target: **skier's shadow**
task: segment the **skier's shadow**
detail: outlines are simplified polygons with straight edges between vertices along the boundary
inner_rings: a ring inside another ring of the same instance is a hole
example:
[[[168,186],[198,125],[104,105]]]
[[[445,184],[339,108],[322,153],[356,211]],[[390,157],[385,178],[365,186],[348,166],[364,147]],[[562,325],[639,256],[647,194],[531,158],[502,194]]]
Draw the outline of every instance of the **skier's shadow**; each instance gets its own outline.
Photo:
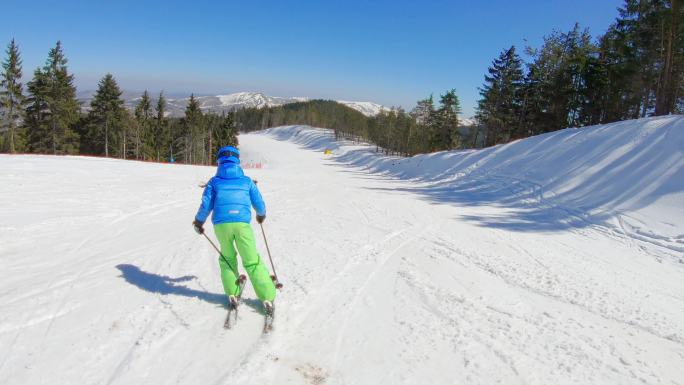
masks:
[[[130,264],[120,264],[115,267],[120,270],[124,279],[129,283],[147,292],[156,293],[163,295],[176,295],[201,299],[206,302],[222,306],[227,308],[228,302],[227,298],[224,294],[212,293],[189,288],[176,283],[190,281],[196,279],[196,276],[190,275],[175,278],[155,274],[143,271],[138,267]],[[244,299],[241,301],[248,306],[260,312],[262,307],[260,302],[252,299]]]

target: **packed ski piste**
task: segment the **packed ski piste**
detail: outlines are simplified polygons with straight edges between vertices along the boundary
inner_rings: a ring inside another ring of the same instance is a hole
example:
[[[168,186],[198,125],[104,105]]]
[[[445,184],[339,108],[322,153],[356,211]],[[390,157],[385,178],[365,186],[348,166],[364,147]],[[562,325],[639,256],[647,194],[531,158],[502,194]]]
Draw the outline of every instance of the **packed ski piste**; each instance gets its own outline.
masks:
[[[285,126],[239,135],[239,146],[225,146],[212,155],[213,166],[154,163],[78,156],[0,155],[0,362],[0,384],[496,384],[684,384],[684,116],[665,116],[561,130],[479,150],[445,151],[406,158],[378,154],[374,145],[335,139],[333,130],[303,126]]]

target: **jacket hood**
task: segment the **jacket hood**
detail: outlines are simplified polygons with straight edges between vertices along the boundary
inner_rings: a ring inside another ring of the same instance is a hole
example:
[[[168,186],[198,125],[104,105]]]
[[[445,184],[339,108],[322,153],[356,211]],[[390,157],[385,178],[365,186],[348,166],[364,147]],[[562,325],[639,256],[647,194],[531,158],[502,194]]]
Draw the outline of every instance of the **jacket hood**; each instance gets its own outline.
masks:
[[[224,163],[219,165],[217,169],[216,176],[222,179],[230,179],[243,177],[244,173],[241,167],[235,163],[230,162]]]
[[[220,164],[230,162],[239,164],[240,162],[239,157],[241,152],[236,148],[232,146],[225,146],[220,148],[217,154],[217,163]]]

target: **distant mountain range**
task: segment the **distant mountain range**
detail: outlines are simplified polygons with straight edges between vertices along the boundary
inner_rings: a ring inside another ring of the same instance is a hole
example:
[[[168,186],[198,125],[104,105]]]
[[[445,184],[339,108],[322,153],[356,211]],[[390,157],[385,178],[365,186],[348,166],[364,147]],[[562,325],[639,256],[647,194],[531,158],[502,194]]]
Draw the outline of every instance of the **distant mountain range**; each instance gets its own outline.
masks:
[[[461,117],[459,117],[459,122],[461,126],[465,126],[467,127],[476,125],[476,121],[474,117],[467,118]]]
[[[225,95],[205,96],[195,96],[202,110],[207,112],[211,111],[216,113],[229,112],[244,108],[258,108],[278,106],[291,103],[307,101],[312,99],[305,97],[279,97],[269,96],[259,92],[240,92]],[[367,116],[372,116],[376,115],[381,111],[390,109],[379,104],[370,102],[340,101],[336,101],[359,111]],[[182,117],[190,97],[175,98],[171,97],[167,97],[167,116],[172,117]],[[122,97],[127,108],[131,110],[134,110],[141,97],[141,93],[137,92],[123,91]],[[78,94],[77,98],[83,102],[83,109],[88,110],[95,91],[86,91]],[[156,102],[156,95],[150,95]]]
[[[279,97],[269,96],[259,92],[239,92],[225,95],[203,96],[195,96],[202,110],[206,112],[213,112],[218,113],[229,112],[244,108],[258,108],[279,106],[286,104],[311,100],[307,97]],[[387,111],[391,108],[372,102],[365,102],[337,100],[337,102],[359,111],[367,116],[375,116],[381,111]],[[167,95],[167,117],[182,117],[190,97],[174,97],[175,95]],[[123,91],[122,95],[125,105],[129,110],[133,111],[141,98],[141,92]],[[83,102],[83,109],[87,111],[95,92],[90,90],[78,93],[77,98]],[[461,126],[469,126],[475,124],[472,118],[461,118]],[[156,102],[157,94],[152,94],[153,106]]]

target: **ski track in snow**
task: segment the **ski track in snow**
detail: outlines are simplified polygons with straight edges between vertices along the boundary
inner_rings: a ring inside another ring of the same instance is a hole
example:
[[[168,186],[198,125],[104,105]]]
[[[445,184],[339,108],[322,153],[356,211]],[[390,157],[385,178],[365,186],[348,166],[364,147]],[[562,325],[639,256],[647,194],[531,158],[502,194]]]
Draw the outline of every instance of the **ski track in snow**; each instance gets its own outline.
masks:
[[[604,220],[561,199],[564,195],[539,182],[504,173],[507,167],[517,167],[515,157],[490,169],[481,168],[508,148],[495,148],[468,168],[436,171],[435,187],[463,191],[475,188],[502,201],[516,199],[521,205],[424,199],[419,190],[433,182],[379,171],[375,162],[390,162],[355,145],[332,143],[327,132],[295,126],[239,136],[244,158],[267,159],[265,168],[245,171],[258,181],[269,210],[265,228],[284,289],[278,293],[275,331],[262,336],[263,313],[248,284],[235,328],[223,330],[226,301],[222,293],[215,250],[189,226],[202,194],[197,186],[212,176],[215,168],[72,157],[0,156],[0,266],[6,278],[0,282],[0,375],[3,384],[128,383],[188,384],[290,383],[295,384],[575,384],[684,384],[684,266],[680,263],[684,234],[679,217],[664,219],[663,227],[653,228],[646,213],[618,207],[615,215]],[[521,208],[539,210],[543,221],[562,224],[551,230],[518,231],[463,218],[509,218]],[[654,127],[619,148],[632,148],[653,133]],[[572,145],[588,145],[591,136],[571,135]],[[261,234],[255,234],[262,257],[267,258]],[[433,158],[416,158],[429,172]],[[322,148],[333,148],[335,157],[322,155]]]

